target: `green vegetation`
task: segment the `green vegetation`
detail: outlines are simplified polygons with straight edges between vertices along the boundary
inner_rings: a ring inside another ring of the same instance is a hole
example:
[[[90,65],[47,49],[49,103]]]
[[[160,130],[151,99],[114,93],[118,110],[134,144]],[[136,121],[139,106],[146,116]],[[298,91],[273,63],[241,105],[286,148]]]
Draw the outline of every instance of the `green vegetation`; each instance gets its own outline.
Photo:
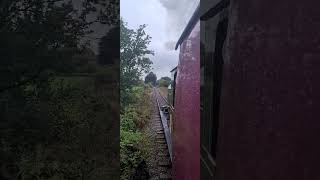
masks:
[[[121,135],[120,147],[121,179],[129,179],[136,168],[147,158],[148,152],[148,145],[147,138],[143,133],[143,129],[146,123],[150,118],[151,111],[150,96],[150,87],[146,86],[135,86],[132,95],[137,100],[126,107],[121,114],[120,137]]]
[[[121,104],[120,121],[120,157],[121,179],[131,179],[138,170],[138,167],[146,160],[149,145],[147,139],[143,133],[143,129],[148,119],[150,119],[151,109],[150,99],[151,87],[148,85],[144,85],[140,78],[144,73],[148,73],[150,70],[152,62],[146,56],[154,53],[146,47],[150,42],[151,37],[146,34],[144,28],[145,30],[146,25],[142,25],[136,30],[129,29],[126,24],[121,18],[121,26],[120,30],[121,34],[120,43],[121,43],[120,50],[120,84],[121,82],[120,91],[121,94],[120,99]]]
[[[112,12],[110,7],[118,6],[118,3],[101,3],[97,1],[88,0],[81,4],[81,12],[74,8],[73,4],[67,1],[53,0],[5,0],[0,2],[0,78],[0,179],[14,179],[33,180],[96,180],[115,179],[119,177],[117,165],[119,154],[118,136],[119,114],[118,100],[119,96],[117,83],[119,62],[107,66],[103,66],[96,63],[96,55],[88,48],[90,47],[85,38],[91,34],[90,25],[97,23],[112,25],[117,16],[118,10]],[[110,11],[102,11],[94,18],[91,13],[96,12],[96,5],[105,9],[110,8]],[[91,17],[95,22],[89,22],[87,16]]]
[[[141,77],[143,73],[147,73],[150,71],[152,62],[146,55],[154,55],[153,51],[149,50],[147,46],[151,41],[151,36],[147,35],[145,31],[146,25],[141,25],[137,30],[129,29],[126,24],[121,18],[120,25],[120,84],[121,84],[120,88],[121,98],[120,96],[121,107],[125,107],[132,101],[129,94],[133,86],[138,85],[141,81]]]
[[[145,78],[145,84],[151,83],[154,87],[156,85],[157,77],[153,72],[150,72]]]
[[[117,175],[110,171],[114,166],[113,162],[117,160],[118,142],[112,138],[118,133],[117,124],[114,120],[117,116],[113,109],[117,109],[115,102],[119,93],[113,88],[104,87],[104,82],[99,77],[103,76],[103,70],[105,71],[104,78],[111,73],[116,74],[118,70],[111,68],[101,68],[99,73],[93,73],[86,77],[77,76],[51,77],[47,84],[42,86],[38,86],[29,84],[23,88],[10,91],[1,94],[1,104],[3,108],[1,113],[3,118],[1,124],[1,164],[4,166],[10,165],[15,167],[17,171],[10,174],[22,172],[23,179],[75,179],[79,178],[96,180],[109,178]],[[113,101],[109,97],[114,97]],[[114,117],[109,115],[114,113]]]
[[[157,81],[157,85],[160,87],[168,87],[171,83],[171,79],[168,77],[163,77]]]

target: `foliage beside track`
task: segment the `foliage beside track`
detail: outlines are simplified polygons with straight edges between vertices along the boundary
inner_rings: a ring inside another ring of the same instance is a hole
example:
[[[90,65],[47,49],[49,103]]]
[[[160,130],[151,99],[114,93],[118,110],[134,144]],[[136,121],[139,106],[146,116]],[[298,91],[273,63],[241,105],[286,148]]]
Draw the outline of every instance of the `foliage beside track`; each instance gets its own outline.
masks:
[[[147,121],[150,117],[151,112],[150,97],[151,87],[147,86],[139,85],[132,88],[130,93],[131,99],[135,99],[130,104],[123,108],[120,117],[120,153],[121,179],[130,179],[135,170],[146,158],[148,151],[148,143],[145,136],[142,131]]]
[[[115,111],[114,116],[110,116],[112,109],[118,108],[110,101],[110,97],[114,97],[113,102],[116,102],[118,92],[114,89],[109,89],[103,85],[104,83],[93,73],[91,77],[72,77],[68,76],[60,77],[52,77],[47,83],[42,86],[37,86],[29,85],[23,88],[1,94],[0,98],[2,107],[7,107],[1,110],[1,114],[3,118],[1,124],[1,153],[0,160],[1,164],[9,164],[14,166],[21,172],[23,179],[29,180],[34,179],[55,179],[59,180],[78,179],[104,179],[118,176],[109,170],[117,160],[117,156],[112,153],[118,151],[117,141],[109,138],[118,133],[117,124],[113,119],[117,116]],[[110,74],[113,71],[116,75],[116,68],[105,68],[106,74]],[[101,71],[99,77],[103,76]]]
[[[157,82],[157,86],[160,87],[168,87],[172,82],[171,78],[167,77],[161,77]]]
[[[120,157],[121,179],[131,179],[139,166],[141,166],[146,158],[148,144],[142,132],[146,121],[150,118],[151,108],[149,95],[151,91],[151,87],[148,85],[144,85],[141,79],[142,74],[150,72],[152,61],[147,57],[155,53],[147,48],[152,38],[145,32],[146,25],[142,25],[135,29],[130,29],[125,21],[121,18],[120,25],[120,93],[120,102],[121,106],[120,121]]]
[[[5,0],[0,2],[0,135],[0,179],[14,180],[18,179],[29,180],[96,180],[115,179],[119,177],[118,168],[119,146],[118,142],[119,132],[119,108],[118,103],[119,95],[118,82],[119,57],[108,58],[109,53],[100,53],[100,57],[112,63],[105,67],[96,62],[96,54],[89,48],[96,43],[90,44],[89,37],[98,35],[96,31],[91,28],[93,22],[97,25],[117,26],[119,1],[106,2],[89,0],[77,5],[72,3],[73,1],[49,0]],[[99,49],[105,49],[105,46]],[[97,7],[101,7],[101,11]]]

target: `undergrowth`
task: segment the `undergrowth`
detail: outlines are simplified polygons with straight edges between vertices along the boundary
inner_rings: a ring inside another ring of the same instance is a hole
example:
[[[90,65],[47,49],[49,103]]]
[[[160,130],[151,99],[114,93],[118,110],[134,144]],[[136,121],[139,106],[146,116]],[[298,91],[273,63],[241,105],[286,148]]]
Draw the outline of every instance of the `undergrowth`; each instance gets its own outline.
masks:
[[[150,86],[146,86],[140,85],[141,86],[136,86],[129,90],[130,93],[125,96],[130,97],[131,101],[129,104],[122,108],[120,116],[120,153],[121,179],[130,179],[132,176],[135,170],[146,158],[148,154],[148,150],[149,146],[144,133],[143,134],[143,129],[145,125],[150,118],[151,113],[150,94],[151,90]]]

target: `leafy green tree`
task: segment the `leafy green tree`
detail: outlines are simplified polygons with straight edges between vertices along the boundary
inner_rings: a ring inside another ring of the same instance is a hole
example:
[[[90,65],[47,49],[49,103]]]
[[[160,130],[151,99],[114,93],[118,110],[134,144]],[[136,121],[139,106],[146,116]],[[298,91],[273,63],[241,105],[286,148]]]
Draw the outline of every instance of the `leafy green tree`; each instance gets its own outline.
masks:
[[[131,102],[135,101],[131,95],[132,91],[132,87],[141,84],[141,77],[143,73],[147,73],[150,71],[152,62],[148,56],[150,55],[154,55],[154,52],[148,49],[148,45],[149,45],[151,41],[151,36],[147,35],[145,31],[146,25],[142,25],[137,29],[135,30],[128,28],[127,23],[120,19],[120,95],[120,101],[122,109]]]
[[[156,75],[152,72],[150,72],[145,78],[145,84],[151,83],[151,85],[152,83],[155,87],[157,79]]]
[[[121,97],[120,95],[121,109],[120,120],[121,124],[120,129],[120,147],[121,155],[120,159],[121,179],[132,179],[132,172],[142,163],[145,158],[145,154],[144,150],[146,146],[145,139],[141,132],[146,120],[150,114],[150,102],[148,96],[150,93],[148,87],[143,85],[142,75],[150,71],[152,62],[148,56],[153,55],[153,51],[149,50],[148,46],[151,41],[151,37],[145,33],[146,25],[142,25],[136,30],[128,28],[127,24],[121,18],[120,23],[120,89]]]
[[[149,55],[154,55],[154,52],[148,49],[148,45],[149,45],[151,41],[151,36],[147,35],[145,31],[146,25],[140,25],[137,30],[129,29],[126,22],[125,23],[121,18],[120,23],[120,80],[121,86],[120,88],[122,92],[127,89],[133,87],[131,86],[137,85],[143,73],[147,73],[150,71],[152,62],[148,56]]]
[[[157,85],[161,87],[168,87],[171,83],[171,78],[167,77],[162,77],[157,81]]]
[[[170,82],[171,80],[171,78],[166,76],[165,77],[161,77],[161,79],[165,80]]]
[[[158,81],[158,86],[161,87],[168,87],[170,84],[168,81],[161,79],[159,80]]]

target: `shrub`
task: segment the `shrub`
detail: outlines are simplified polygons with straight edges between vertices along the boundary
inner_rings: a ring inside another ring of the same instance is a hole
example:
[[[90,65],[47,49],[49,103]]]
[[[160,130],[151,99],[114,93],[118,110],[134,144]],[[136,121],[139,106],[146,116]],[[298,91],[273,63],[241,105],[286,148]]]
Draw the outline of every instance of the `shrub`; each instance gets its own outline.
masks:
[[[130,179],[132,173],[146,158],[148,150],[147,151],[148,145],[146,140],[142,131],[146,122],[150,117],[151,109],[149,104],[150,102],[149,96],[150,92],[150,88],[146,86],[136,86],[131,89],[129,94],[127,94],[131,99],[131,103],[124,107],[120,115],[120,155],[121,179]]]

